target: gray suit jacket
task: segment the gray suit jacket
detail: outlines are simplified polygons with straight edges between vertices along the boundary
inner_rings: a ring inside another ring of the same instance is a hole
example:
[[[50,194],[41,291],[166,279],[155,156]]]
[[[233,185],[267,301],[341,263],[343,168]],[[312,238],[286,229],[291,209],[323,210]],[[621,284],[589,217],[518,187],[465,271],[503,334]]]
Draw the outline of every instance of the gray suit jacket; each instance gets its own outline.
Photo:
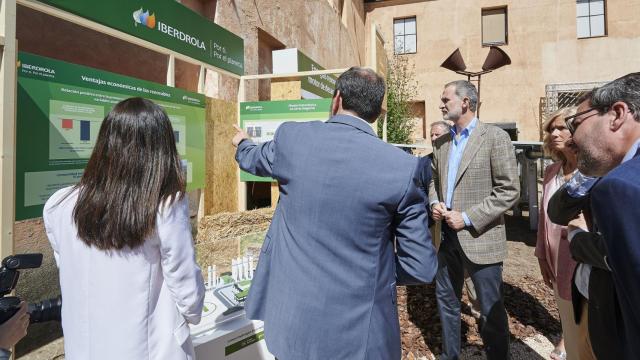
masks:
[[[396,298],[396,283],[423,283],[432,281],[437,267],[437,260],[427,227],[425,196],[418,188],[417,159],[378,139],[368,124],[358,118],[342,115],[323,122],[284,123],[278,128],[273,141],[257,145],[249,140],[241,141],[235,156],[241,168],[255,175],[270,176],[279,181],[280,198],[265,240],[246,305],[248,318],[264,320],[266,341],[269,350],[281,360],[298,359],[356,359],[400,360],[400,340]]]
[[[498,127],[490,126],[478,121],[477,126],[468,139],[457,173],[451,209],[466,213],[473,226],[458,232],[459,242],[465,254],[474,264],[489,264],[503,261],[507,256],[506,237],[503,214],[515,204],[519,196],[520,186],[514,149],[508,134]],[[447,182],[449,151],[452,139],[450,134],[446,134],[436,140],[434,149],[433,174],[429,195],[430,201],[444,201],[447,190]]]

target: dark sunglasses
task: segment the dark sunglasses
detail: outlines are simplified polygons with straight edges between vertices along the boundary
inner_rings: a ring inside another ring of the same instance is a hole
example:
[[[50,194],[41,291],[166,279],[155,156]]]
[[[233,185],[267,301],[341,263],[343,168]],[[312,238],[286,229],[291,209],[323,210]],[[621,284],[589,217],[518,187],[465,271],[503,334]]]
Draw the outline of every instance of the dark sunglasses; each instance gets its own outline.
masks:
[[[572,115],[565,118],[565,123],[567,128],[573,136],[575,132],[580,123],[581,123],[588,118],[597,114],[598,113],[595,113],[586,117],[582,118],[578,123],[575,123],[576,118],[577,118],[582,115],[586,114],[590,112],[598,109],[591,107],[590,108]]]

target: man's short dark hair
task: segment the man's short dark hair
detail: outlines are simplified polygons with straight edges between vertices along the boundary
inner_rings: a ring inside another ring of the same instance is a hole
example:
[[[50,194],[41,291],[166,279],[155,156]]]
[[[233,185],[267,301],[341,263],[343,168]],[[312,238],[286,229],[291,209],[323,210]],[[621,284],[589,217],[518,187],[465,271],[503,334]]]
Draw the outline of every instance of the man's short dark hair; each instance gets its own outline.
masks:
[[[589,105],[591,105],[591,101],[593,94],[593,92],[598,88],[594,88],[591,90],[587,91],[587,92],[582,94],[577,100],[575,104],[576,106],[586,101],[590,102],[589,103]]]
[[[338,90],[340,91],[343,109],[355,112],[359,117],[371,123],[375,121],[380,114],[385,92],[385,86],[384,79],[379,75],[370,69],[358,67],[352,67],[340,75],[337,81],[334,96]]]
[[[640,122],[640,72],[631,73],[612,81],[593,91],[590,101],[592,107],[601,111],[607,111],[616,102],[620,101],[626,104],[633,115],[634,119]]]

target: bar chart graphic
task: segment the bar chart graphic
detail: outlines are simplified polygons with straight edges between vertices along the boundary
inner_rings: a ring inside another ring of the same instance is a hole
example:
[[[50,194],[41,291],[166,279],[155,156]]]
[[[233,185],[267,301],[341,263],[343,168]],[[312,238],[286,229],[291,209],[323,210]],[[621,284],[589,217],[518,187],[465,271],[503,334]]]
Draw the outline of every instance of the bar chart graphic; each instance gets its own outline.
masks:
[[[61,128],[65,130],[74,130],[74,122],[78,122],[80,127],[80,133],[79,135],[80,141],[91,141],[91,122],[88,120],[66,119],[61,119]]]
[[[100,126],[103,120],[105,111],[102,106],[51,100],[49,118],[50,122],[49,131],[49,160],[89,159],[94,146]]]

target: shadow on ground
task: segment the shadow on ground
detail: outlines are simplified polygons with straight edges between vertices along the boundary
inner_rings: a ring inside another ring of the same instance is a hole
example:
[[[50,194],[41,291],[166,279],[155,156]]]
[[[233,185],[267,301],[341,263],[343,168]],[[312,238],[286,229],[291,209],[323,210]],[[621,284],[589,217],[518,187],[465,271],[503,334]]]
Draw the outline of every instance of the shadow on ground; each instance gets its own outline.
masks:
[[[553,342],[561,331],[561,327],[552,294],[542,283],[531,277],[522,277],[516,285],[508,280],[504,282],[505,307],[509,317],[509,328],[512,344],[540,335]],[[400,325],[402,333],[402,348],[413,353],[424,354],[439,354],[442,347],[441,328],[435,295],[435,284],[420,286],[407,286],[405,291],[400,290],[398,302],[400,306]],[[467,300],[466,293],[463,297],[461,329],[461,348],[477,346],[480,350],[482,343],[475,318],[471,316],[470,308],[466,305]],[[531,357],[524,358],[538,359],[537,354],[528,346],[519,348],[519,352],[531,351]],[[406,303],[406,312],[401,306]]]
[[[401,326],[404,333],[406,329],[415,328],[419,330],[419,335],[414,333],[410,334],[403,333],[402,340],[403,349],[419,349],[419,352],[424,353],[429,352],[435,354],[439,354],[442,348],[441,327],[435,294],[435,284],[412,286],[406,286],[406,320],[404,314],[400,314]],[[471,345],[479,345],[481,341],[475,325],[475,321],[471,315],[470,309],[465,303],[467,300],[466,295],[463,295],[461,330],[461,347],[465,347]]]
[[[511,360],[546,360],[546,358],[542,356],[528,344],[520,340],[513,340],[510,345]],[[460,359],[465,360],[486,360],[486,357],[481,346],[470,346],[462,349]]]
[[[557,334],[561,332],[561,326],[555,305],[555,301],[548,301],[549,294],[546,289],[533,286],[529,283],[526,286],[526,291],[516,285],[504,282],[505,303],[505,307],[510,318],[510,323],[511,333],[520,338],[533,336],[536,332],[545,336]],[[545,299],[546,304],[541,302],[540,298]]]
[[[507,238],[507,241],[512,242],[520,242],[525,244],[529,246],[535,247],[537,238],[536,240],[537,231],[530,230],[529,217],[525,216],[516,217],[511,215],[505,215],[505,226]]]

